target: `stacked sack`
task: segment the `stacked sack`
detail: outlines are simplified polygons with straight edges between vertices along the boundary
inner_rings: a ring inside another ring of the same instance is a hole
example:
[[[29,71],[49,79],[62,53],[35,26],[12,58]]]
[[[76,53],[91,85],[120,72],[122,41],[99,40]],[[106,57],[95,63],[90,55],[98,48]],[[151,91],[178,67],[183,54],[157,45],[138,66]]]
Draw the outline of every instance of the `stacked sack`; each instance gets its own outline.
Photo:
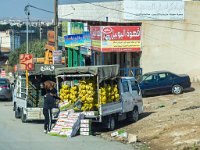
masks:
[[[94,80],[81,80],[79,83],[79,94],[78,96],[82,104],[81,110],[83,111],[87,111],[94,110],[96,107],[98,102],[97,99],[97,95],[95,91],[96,91],[96,83],[95,85]]]
[[[108,103],[115,102],[119,101],[120,97],[118,89],[118,85],[116,84],[112,86],[110,85],[106,85],[105,87],[101,87],[99,91],[100,95],[100,104],[104,104]]]

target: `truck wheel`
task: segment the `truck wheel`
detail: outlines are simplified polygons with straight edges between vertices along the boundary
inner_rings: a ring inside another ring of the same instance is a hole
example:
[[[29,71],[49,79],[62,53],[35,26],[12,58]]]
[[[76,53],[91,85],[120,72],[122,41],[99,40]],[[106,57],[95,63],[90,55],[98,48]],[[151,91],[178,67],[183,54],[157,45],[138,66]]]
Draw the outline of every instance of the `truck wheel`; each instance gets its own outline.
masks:
[[[15,106],[15,118],[20,118],[20,113],[19,109]]]
[[[112,116],[110,116],[109,119],[109,130],[112,131],[115,129],[116,125],[116,121],[114,117]]]
[[[182,86],[178,85],[174,85],[172,88],[172,93],[176,95],[181,94],[183,90]]]
[[[138,108],[134,108],[134,109],[135,110],[131,111],[129,117],[130,115],[129,120],[131,122],[137,122],[139,118],[139,113],[137,109]]]
[[[22,109],[21,118],[22,122],[24,123],[28,122],[27,121],[26,113],[25,115]]]

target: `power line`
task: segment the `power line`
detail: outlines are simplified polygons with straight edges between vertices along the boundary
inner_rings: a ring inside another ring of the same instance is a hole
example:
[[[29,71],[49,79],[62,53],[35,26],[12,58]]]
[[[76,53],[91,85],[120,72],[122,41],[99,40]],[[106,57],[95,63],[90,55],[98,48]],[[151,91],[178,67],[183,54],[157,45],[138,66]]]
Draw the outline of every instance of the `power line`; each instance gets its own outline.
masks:
[[[107,9],[112,10],[123,13],[130,14],[135,16],[139,16],[133,13],[119,10],[112,8],[111,8],[97,4],[92,3],[84,0],[79,0],[77,1],[87,3],[94,6],[101,7]],[[196,32],[200,32],[199,30],[186,30],[178,28],[169,27],[165,26],[161,26],[153,24],[150,25],[154,25],[159,27],[172,29],[182,31]],[[157,19],[155,18],[146,16],[148,17],[146,18]],[[199,24],[191,24],[194,25],[200,26]],[[151,24],[146,22],[145,22],[147,24]]]
[[[190,32],[200,32],[200,30],[190,30],[177,28],[164,26],[153,24],[144,22],[147,24],[155,26],[164,28],[173,29],[181,31]]]
[[[35,8],[35,9],[49,13],[54,13],[54,12],[41,8],[40,8],[29,4],[25,6],[25,10],[26,9],[29,7]]]

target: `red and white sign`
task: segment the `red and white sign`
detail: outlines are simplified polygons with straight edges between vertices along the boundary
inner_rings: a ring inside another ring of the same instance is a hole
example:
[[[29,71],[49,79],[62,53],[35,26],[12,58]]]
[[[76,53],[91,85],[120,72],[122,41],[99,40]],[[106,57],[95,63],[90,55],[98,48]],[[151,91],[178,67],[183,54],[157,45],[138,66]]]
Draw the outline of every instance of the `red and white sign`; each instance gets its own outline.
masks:
[[[2,70],[1,73],[1,77],[6,77],[6,71]]]
[[[104,52],[127,52],[140,51],[141,49],[141,27],[139,26],[91,26],[90,29],[92,44],[91,48],[94,50]]]
[[[34,68],[33,62],[33,58],[32,54],[20,54],[19,60],[20,58],[19,63],[20,61],[20,65],[19,69],[22,70],[33,70]]]

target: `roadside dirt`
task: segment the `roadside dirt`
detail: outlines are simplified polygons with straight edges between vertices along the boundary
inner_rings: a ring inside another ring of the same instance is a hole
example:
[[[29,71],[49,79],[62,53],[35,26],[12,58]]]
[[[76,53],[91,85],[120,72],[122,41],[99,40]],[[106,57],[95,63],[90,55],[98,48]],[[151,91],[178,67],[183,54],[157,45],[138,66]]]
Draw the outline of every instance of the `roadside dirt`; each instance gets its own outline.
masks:
[[[153,150],[185,150],[194,149],[200,148],[200,83],[193,83],[192,86],[195,90],[186,92],[180,95],[171,95],[173,94],[151,97],[145,98],[143,99],[144,105],[144,112],[141,116],[140,120],[138,122],[122,127],[126,132],[137,135],[140,142],[147,144],[147,148],[148,147]]]

